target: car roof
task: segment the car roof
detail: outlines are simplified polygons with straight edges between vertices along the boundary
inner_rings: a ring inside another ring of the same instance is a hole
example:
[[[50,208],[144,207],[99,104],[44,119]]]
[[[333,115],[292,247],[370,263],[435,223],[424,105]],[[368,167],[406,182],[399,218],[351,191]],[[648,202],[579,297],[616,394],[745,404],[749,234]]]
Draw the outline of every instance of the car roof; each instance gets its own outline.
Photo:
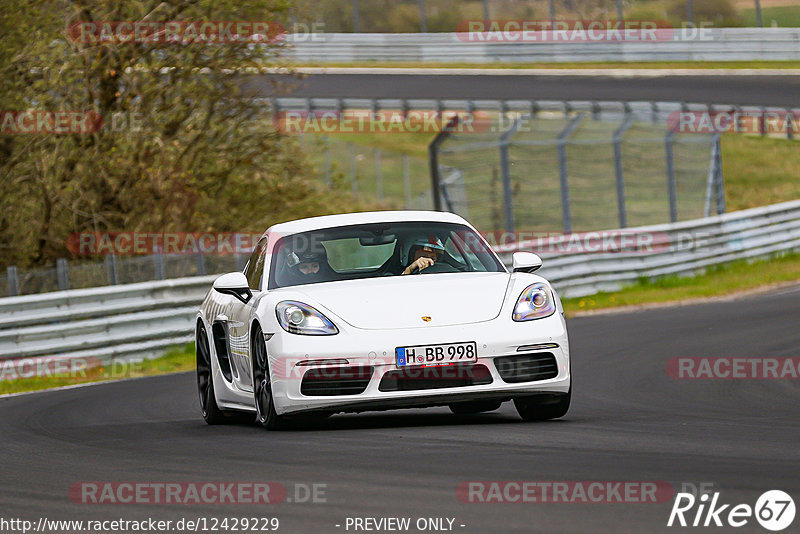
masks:
[[[449,212],[427,211],[410,211],[374,211],[321,216],[296,220],[277,224],[270,227],[265,233],[277,233],[283,235],[287,235],[320,229],[361,224],[389,222],[445,222],[463,224],[471,227],[468,222],[458,215]]]

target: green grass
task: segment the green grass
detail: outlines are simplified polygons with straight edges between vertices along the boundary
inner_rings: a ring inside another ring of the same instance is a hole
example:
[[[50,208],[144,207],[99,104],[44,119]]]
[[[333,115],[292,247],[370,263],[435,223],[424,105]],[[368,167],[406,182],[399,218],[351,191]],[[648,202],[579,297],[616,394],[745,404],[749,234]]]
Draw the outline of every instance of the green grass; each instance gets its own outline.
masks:
[[[763,138],[759,136],[732,134],[726,134],[722,138],[723,170],[728,211],[733,211],[772,204],[800,198],[800,166],[798,166],[797,157],[800,146],[797,141],[783,139]]]
[[[194,370],[195,366],[195,354],[194,343],[181,347],[174,347],[158,358],[124,364],[120,363],[99,367],[94,367],[82,372],[75,373],[75,376],[57,376],[22,378],[0,381],[0,394],[7,394],[41,390],[84,383],[111,381],[122,379],[159,375]]]
[[[749,261],[744,260],[710,268],[705,272],[692,277],[667,276],[654,280],[643,279],[632,285],[615,292],[605,292],[585,297],[563,299],[565,311],[568,315],[593,310],[706,298],[728,295],[778,283],[800,281],[800,253],[793,253],[767,260]]]
[[[800,27],[800,6],[797,5],[793,6],[784,6],[762,7],[762,21],[764,26],[768,27],[772,26],[773,20],[780,27]],[[741,10],[741,13],[747,25],[752,26],[756,26],[756,19],[755,8]]]
[[[792,60],[777,60],[775,61],[667,61],[645,62],[572,62],[506,63],[502,62],[488,63],[444,62],[377,62],[305,63],[293,65],[297,67],[363,68],[466,68],[489,69],[795,69],[800,68],[800,61]],[[764,20],[769,21],[765,15]],[[794,7],[789,9],[799,9]]]

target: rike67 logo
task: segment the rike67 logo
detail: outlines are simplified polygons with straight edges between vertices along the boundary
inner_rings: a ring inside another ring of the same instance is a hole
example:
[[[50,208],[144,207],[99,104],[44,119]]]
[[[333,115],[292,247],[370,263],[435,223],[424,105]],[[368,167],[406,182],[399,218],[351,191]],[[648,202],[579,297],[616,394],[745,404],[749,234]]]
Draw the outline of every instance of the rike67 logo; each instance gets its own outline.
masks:
[[[710,495],[706,493],[697,497],[690,493],[677,493],[667,524],[668,527],[677,526],[707,527],[711,526],[720,527],[727,526],[737,528],[747,525],[754,518],[763,528],[775,532],[782,531],[788,528],[794,521],[796,512],[795,504],[791,496],[780,490],[771,490],[762,494],[757,500],[754,507],[747,504],[721,504],[720,499],[720,492],[715,492]]]

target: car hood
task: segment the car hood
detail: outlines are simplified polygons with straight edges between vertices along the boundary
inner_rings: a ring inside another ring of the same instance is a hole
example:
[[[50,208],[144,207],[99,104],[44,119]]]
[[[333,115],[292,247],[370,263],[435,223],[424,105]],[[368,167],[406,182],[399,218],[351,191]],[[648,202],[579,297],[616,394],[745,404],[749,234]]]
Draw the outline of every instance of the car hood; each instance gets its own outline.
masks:
[[[431,326],[446,326],[487,321],[497,317],[503,304],[510,278],[509,273],[439,273],[401,276],[321,284],[303,287],[303,292],[354,327],[365,329],[395,329]],[[430,317],[429,322],[422,317]]]

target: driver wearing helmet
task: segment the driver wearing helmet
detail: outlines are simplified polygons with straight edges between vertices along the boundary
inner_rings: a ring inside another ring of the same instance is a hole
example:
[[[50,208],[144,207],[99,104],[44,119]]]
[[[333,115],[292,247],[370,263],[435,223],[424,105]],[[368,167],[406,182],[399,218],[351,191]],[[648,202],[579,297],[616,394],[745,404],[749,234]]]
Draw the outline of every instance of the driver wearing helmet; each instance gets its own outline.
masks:
[[[438,237],[434,236],[429,236],[425,238],[416,239],[412,244],[409,250],[409,264],[401,274],[410,274],[416,272],[421,272],[426,268],[431,266],[442,258],[445,249]]]
[[[327,255],[324,247],[319,247],[323,250],[315,251],[292,252],[287,259],[291,276],[299,282],[304,283],[311,283],[319,281],[329,277],[332,270],[329,265],[327,259]]]

